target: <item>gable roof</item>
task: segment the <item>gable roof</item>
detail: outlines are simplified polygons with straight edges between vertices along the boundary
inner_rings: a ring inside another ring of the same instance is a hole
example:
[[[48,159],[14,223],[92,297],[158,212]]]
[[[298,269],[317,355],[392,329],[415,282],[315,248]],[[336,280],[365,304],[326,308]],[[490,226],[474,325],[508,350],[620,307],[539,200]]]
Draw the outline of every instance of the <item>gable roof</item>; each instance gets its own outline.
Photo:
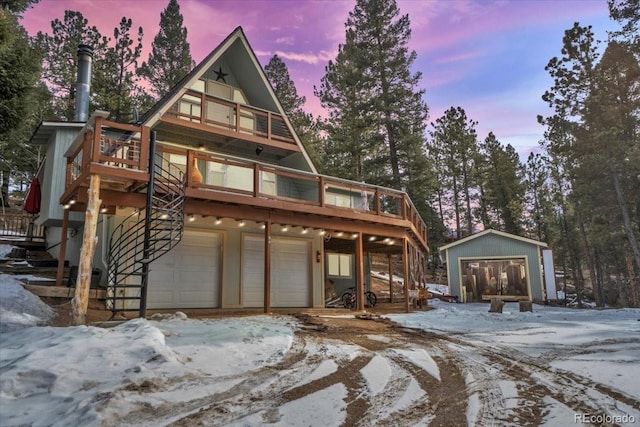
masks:
[[[281,115],[292,132],[295,141],[305,159],[314,174],[318,172],[316,168],[285,113],[265,73],[247,39],[243,29],[239,26],[230,34],[202,61],[189,73],[184,77],[148,111],[141,117],[141,125],[152,127],[159,122],[163,114],[182,97],[185,92],[228,52],[237,59],[238,67],[240,71],[238,78],[243,83],[251,83],[266,104],[271,109],[275,109]]]
[[[471,235],[459,240],[441,247],[438,250],[442,251],[458,245],[463,244],[467,242],[487,235],[492,234],[503,237],[524,242],[542,247],[547,247],[548,245],[546,243],[531,239],[500,231],[492,229],[487,229],[483,231],[472,235]]]

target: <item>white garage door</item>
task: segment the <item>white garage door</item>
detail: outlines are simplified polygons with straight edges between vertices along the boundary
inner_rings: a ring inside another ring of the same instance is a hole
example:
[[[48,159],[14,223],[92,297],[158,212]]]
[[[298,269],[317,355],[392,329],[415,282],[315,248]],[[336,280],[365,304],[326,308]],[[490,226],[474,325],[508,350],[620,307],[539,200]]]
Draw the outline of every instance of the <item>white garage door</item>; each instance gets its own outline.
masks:
[[[278,238],[272,238],[271,259],[271,307],[311,307],[310,243],[308,240],[294,240]],[[244,236],[243,245],[243,266],[242,271],[243,293],[243,306],[248,307],[264,307],[264,238],[256,236]]]
[[[150,265],[149,284],[147,306],[152,309],[167,308],[214,308],[219,306],[220,278],[220,235],[216,233],[189,231],[185,231],[182,240],[177,246]]]

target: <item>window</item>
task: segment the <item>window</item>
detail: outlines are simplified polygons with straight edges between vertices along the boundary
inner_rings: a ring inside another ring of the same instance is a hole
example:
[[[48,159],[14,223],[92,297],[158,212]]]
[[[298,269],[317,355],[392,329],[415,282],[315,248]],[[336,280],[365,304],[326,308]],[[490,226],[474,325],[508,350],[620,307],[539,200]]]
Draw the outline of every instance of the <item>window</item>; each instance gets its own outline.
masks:
[[[328,253],[327,256],[328,274],[329,276],[345,278],[352,278],[351,269],[351,261],[352,255],[346,254],[340,254]]]
[[[260,189],[262,193],[273,195],[277,195],[276,186],[276,177],[275,173],[270,172],[260,171],[260,175],[261,179],[260,183],[261,187]]]

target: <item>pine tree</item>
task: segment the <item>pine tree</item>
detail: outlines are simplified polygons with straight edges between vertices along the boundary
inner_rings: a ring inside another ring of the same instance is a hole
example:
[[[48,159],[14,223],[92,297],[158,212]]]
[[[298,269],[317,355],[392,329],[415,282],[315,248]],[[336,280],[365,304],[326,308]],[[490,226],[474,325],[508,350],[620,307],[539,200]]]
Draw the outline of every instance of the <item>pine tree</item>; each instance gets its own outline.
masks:
[[[322,79],[320,88],[315,88],[315,95],[319,97],[321,104],[329,113],[329,117],[322,124],[322,129],[326,132],[327,136],[324,149],[323,170],[327,174],[357,181],[364,181],[375,183],[376,178],[373,167],[367,167],[366,163],[374,157],[374,144],[379,142],[370,136],[374,134],[373,125],[373,120],[369,117],[370,113],[366,108],[368,93],[362,80],[362,74],[356,63],[356,56],[360,54],[351,40],[354,32],[346,32],[347,43],[340,45],[335,61],[330,61],[325,69],[325,75]]]
[[[411,33],[409,15],[400,16],[396,1],[370,0],[358,0],[346,23],[345,43],[340,45],[336,60],[328,64],[320,89],[316,89],[316,94],[330,114],[325,126],[327,141],[325,148],[325,171],[336,175],[406,191],[423,217],[430,221],[435,219],[426,199],[433,186],[432,166],[426,157],[425,130],[428,109],[423,100],[424,90],[417,89],[422,74],[410,72],[417,54],[407,48]]]
[[[322,142],[320,138],[312,116],[304,111],[303,107],[306,101],[305,96],[299,96],[294,83],[291,79],[287,66],[277,55],[274,55],[264,69],[265,73],[271,84],[279,101],[296,132],[316,166],[321,166],[321,158]]]
[[[96,108],[110,112],[110,119],[125,122],[130,120],[135,106],[133,98],[135,90],[138,85],[138,79],[136,75],[137,63],[141,55],[143,31],[139,26],[135,42],[131,35],[132,20],[123,17],[113,33],[113,38],[110,42],[110,46],[106,50],[103,61],[98,63],[94,73],[96,77],[93,87]]]
[[[448,221],[454,221],[457,239],[472,233],[476,222],[472,210],[475,197],[475,163],[478,157],[477,138],[475,128],[477,122],[467,118],[466,113],[461,107],[451,107],[445,113],[443,117],[439,118],[433,124],[429,152],[434,159],[438,169],[437,176],[441,179],[440,184],[442,189],[439,204],[447,213],[442,216]],[[466,231],[463,235],[463,225]]]
[[[149,84],[154,95],[157,99],[163,96],[185,76],[195,65],[190,52],[190,46],[187,40],[187,29],[183,25],[183,18],[177,0],[169,0],[168,4],[160,16],[159,32],[154,38],[152,45],[152,50],[147,61],[142,64],[138,71],[139,76],[145,78]]]
[[[46,83],[53,96],[53,107],[54,113],[59,119],[74,120],[75,92],[77,84],[77,52],[79,44],[89,44],[94,50],[94,69],[99,70],[99,65],[104,55],[108,41],[107,37],[103,37],[95,26],[89,26],[87,21],[80,12],[67,10],[62,21],[56,19],[51,22],[52,34],[38,32],[36,39],[36,47],[43,53],[42,72],[42,78]],[[99,85],[99,72],[94,75],[93,83]]]
[[[612,35],[617,42],[627,44],[636,58],[640,59],[640,2],[637,0],[607,0],[610,17],[622,25],[622,29],[618,31],[614,31]]]
[[[526,186],[526,211],[529,213],[525,220],[525,226],[529,234],[534,236],[538,241],[548,242],[550,238],[549,223],[553,221],[550,218],[552,214],[551,202],[549,197],[550,191],[548,184],[550,177],[550,173],[548,167],[548,159],[543,155],[539,153],[530,153],[527,160],[524,171],[525,175],[524,181]]]
[[[511,145],[504,146],[498,141],[493,133],[489,133],[480,147],[482,169],[479,173],[479,179],[482,183],[483,193],[481,204],[484,210],[494,212],[497,223],[484,224],[485,226],[494,228],[518,235],[522,232],[523,203],[525,188],[522,179],[523,173],[518,154]]]
[[[630,266],[629,270],[631,297],[634,305],[640,304],[640,298],[637,285],[632,279],[640,269],[640,250],[637,227],[633,225],[632,218],[637,217],[638,208],[629,200],[637,200],[637,182],[632,178],[638,170],[626,160],[634,156],[634,149],[637,145],[638,111],[638,61],[632,50],[632,44],[611,42],[601,58],[598,52],[591,28],[577,25],[564,33],[562,58],[552,58],[547,68],[554,80],[554,86],[542,97],[555,109],[556,119],[546,121],[548,125],[562,119],[571,135],[568,143],[553,148],[555,153],[561,153],[571,164],[570,184],[571,188],[570,198],[575,210],[575,230],[581,243],[584,261],[589,271],[597,305],[603,305],[601,286],[606,268],[603,262],[612,242],[604,236],[609,228],[609,236],[616,235],[615,230],[624,229],[626,244],[617,243],[618,248],[628,247]],[[618,256],[624,258],[626,253],[622,249]]]
[[[40,73],[40,53],[34,49],[24,28],[19,25],[17,17],[12,12],[22,12],[28,5],[22,4],[12,4],[0,8],[0,167],[2,182],[1,189],[0,206],[8,206],[9,184],[12,175],[27,173],[29,179],[38,167],[38,160],[34,150],[27,149],[26,142],[33,130],[35,116],[43,101],[37,84]],[[14,9],[7,9],[10,5]]]

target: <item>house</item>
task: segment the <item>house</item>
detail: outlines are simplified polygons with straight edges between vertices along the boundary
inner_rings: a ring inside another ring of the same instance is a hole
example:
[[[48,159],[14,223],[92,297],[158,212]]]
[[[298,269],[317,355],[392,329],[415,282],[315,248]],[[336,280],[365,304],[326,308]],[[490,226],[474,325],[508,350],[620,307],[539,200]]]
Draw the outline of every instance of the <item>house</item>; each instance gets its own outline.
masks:
[[[376,253],[402,256],[405,276],[421,283],[427,244],[427,228],[406,193],[319,174],[290,124],[241,28],[236,29],[177,85],[135,124],[113,123],[106,112],[87,113],[89,74],[81,65],[90,66],[92,53],[82,46],[79,52],[79,95],[76,104],[76,122],[42,122],[30,143],[47,146],[47,157],[38,175],[44,192],[38,224],[46,227],[50,251],[62,262],[79,265],[82,253],[88,253],[93,269],[103,273],[98,281],[107,291],[107,302],[113,311],[137,311],[144,317],[146,309],[208,308],[261,308],[266,312],[279,307],[306,308],[325,307],[324,283],[328,280],[363,291],[369,274],[365,254]]]
[[[495,298],[517,301],[543,301],[549,299],[556,299],[553,264],[551,251],[544,249],[548,245],[542,242],[491,229],[488,229],[441,247],[440,252],[445,254],[449,289],[451,294],[466,302],[485,301]]]

